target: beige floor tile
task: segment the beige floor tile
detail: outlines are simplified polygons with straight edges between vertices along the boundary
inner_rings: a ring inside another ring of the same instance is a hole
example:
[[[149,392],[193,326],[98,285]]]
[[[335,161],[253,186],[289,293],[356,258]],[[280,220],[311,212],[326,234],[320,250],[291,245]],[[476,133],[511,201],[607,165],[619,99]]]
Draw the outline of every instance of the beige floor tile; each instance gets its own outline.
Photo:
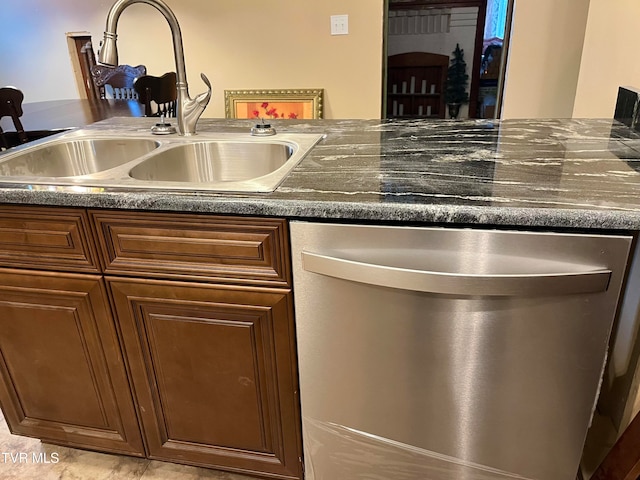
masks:
[[[10,434],[5,421],[0,414],[0,480],[139,480],[149,463],[149,460],[130,457],[97,453],[53,445],[45,444],[36,439]]]
[[[0,479],[5,480],[99,480],[136,480],[140,479],[148,464],[148,460],[97,453],[44,444],[40,444],[37,448],[31,448],[26,451],[27,455],[25,462],[14,463],[11,459],[0,464]],[[53,463],[40,463],[44,458]]]
[[[46,444],[31,438],[11,434],[0,412],[0,480],[259,480],[254,477],[201,468],[123,456],[104,454]]]
[[[257,478],[248,476],[209,469],[156,461],[151,461],[141,480],[235,480],[258,480]]]

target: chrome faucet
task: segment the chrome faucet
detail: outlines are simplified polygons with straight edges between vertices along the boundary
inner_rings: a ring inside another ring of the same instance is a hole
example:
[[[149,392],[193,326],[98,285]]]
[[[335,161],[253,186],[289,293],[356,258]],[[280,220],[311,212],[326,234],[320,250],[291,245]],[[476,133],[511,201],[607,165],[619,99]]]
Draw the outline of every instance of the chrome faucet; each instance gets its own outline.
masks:
[[[197,122],[210,100],[212,88],[210,82],[202,72],[200,76],[208,88],[207,92],[202,93],[191,99],[189,95],[187,82],[181,31],[176,16],[163,0],[117,0],[112,6],[108,14],[102,47],[99,53],[99,63],[114,66],[118,64],[117,43],[116,45],[117,36],[116,32],[118,20],[122,12],[129,6],[135,3],[146,3],[157,9],[165,18],[169,24],[172,33],[177,79],[176,85],[177,91],[177,113],[178,131],[181,136],[195,135]]]

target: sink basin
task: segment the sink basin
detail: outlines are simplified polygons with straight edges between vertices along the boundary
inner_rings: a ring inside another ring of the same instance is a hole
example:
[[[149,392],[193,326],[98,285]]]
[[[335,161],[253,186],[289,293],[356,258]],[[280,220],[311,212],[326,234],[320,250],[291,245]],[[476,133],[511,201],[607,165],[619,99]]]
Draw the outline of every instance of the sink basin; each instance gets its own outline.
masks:
[[[111,187],[142,190],[161,190],[254,193],[273,192],[292,170],[321,139],[323,135],[312,133],[281,133],[268,137],[254,137],[248,132],[199,132],[197,137],[164,136],[157,137],[137,131],[125,132],[105,132],[79,129],[43,140],[37,140],[0,153],[0,184],[43,185],[45,189],[54,186],[66,186],[100,188]]]
[[[65,177],[86,175],[110,169],[142,156],[152,151],[160,145],[157,141],[142,139],[85,139],[63,140],[30,148],[9,155],[9,159],[0,163],[0,175],[26,177],[30,176],[41,177]]]
[[[284,165],[294,153],[294,149],[290,145],[278,143],[219,142],[210,141],[192,143],[176,146],[152,156],[132,169],[129,174],[132,178],[148,181],[166,181],[196,183],[229,182],[245,181],[270,174]]]

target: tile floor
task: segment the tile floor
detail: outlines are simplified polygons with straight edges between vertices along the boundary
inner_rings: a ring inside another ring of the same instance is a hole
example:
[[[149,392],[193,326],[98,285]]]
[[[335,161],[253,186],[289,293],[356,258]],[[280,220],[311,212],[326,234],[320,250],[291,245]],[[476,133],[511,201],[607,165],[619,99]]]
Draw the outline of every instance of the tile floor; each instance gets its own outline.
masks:
[[[0,480],[177,480],[258,480],[258,478],[207,469],[123,456],[103,454],[41,443],[39,440],[10,434],[5,421],[0,412]],[[51,463],[43,463],[46,459]],[[57,463],[52,462],[57,458]]]

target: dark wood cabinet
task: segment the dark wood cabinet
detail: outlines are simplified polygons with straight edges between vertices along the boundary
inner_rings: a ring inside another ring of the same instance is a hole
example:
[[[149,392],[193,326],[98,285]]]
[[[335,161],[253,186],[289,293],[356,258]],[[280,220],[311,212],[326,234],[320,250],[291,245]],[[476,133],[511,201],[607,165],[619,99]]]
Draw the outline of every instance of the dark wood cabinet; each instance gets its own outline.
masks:
[[[193,283],[112,278],[108,280],[113,297],[150,458],[196,464],[294,479],[301,477],[295,361],[291,292],[287,290],[228,286]]]
[[[144,448],[114,325],[102,279],[97,275],[81,275],[2,269],[0,275],[0,400],[8,426],[13,433],[35,437],[54,443],[143,456]]]
[[[281,219],[226,217],[212,215],[89,211],[96,229],[101,258],[120,330],[149,458],[215,467],[287,479],[302,478],[299,408],[287,224]]]
[[[68,208],[20,207],[2,205],[0,209],[0,265],[4,267],[31,268],[31,269],[88,273],[100,273],[96,249],[90,234],[88,214],[84,210]]]
[[[147,212],[116,212],[99,210],[89,212],[96,227],[105,274],[213,281],[224,283],[288,286],[292,283],[286,248],[288,244],[286,220],[282,219],[251,217],[227,217],[211,215],[159,213]]]
[[[445,106],[444,91],[449,61],[449,56],[422,52],[411,52],[389,56],[387,67],[388,74],[387,83],[387,95],[386,104],[387,118],[445,118]]]
[[[0,259],[7,268],[0,268],[0,403],[11,432],[60,444],[292,480],[302,478],[302,447],[287,222],[283,219],[274,219],[188,214],[112,211],[17,206],[0,208]]]

